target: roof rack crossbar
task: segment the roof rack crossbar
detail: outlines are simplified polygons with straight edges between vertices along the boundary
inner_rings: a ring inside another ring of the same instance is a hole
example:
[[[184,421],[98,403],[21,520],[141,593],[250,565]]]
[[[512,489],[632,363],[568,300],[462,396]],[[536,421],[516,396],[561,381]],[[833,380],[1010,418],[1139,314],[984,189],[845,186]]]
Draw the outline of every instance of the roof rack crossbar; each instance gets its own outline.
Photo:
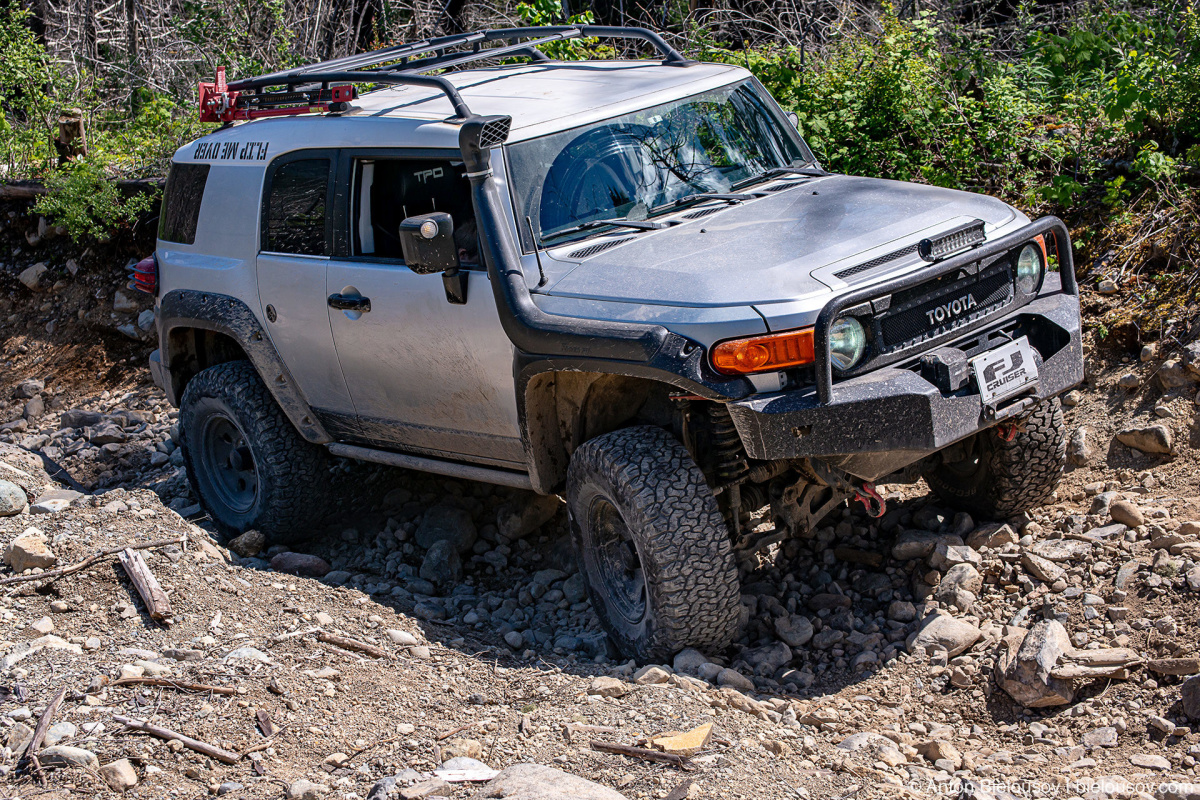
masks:
[[[629,39],[645,41],[657,49],[662,56],[664,65],[685,67],[693,64],[656,33],[644,28],[586,25],[561,25],[487,30],[432,38],[255,77],[228,82],[227,87],[222,78],[217,84],[202,84],[202,114],[216,114],[212,119],[232,120],[238,117],[232,109],[258,104],[267,105],[273,92],[262,91],[272,87],[286,87],[286,92],[296,92],[302,85],[319,84],[322,91],[330,90],[333,84],[366,83],[433,87],[446,95],[460,120],[470,117],[471,111],[453,84],[444,77],[419,74],[433,70],[446,69],[475,61],[505,57],[526,57],[538,63],[551,60],[537,47],[542,44],[582,37]],[[208,104],[224,110],[205,112],[203,89],[207,86],[212,94]],[[512,42],[506,46],[487,48],[482,46],[490,42]],[[254,92],[240,99],[237,93]],[[301,108],[293,108],[289,113],[299,113]]]

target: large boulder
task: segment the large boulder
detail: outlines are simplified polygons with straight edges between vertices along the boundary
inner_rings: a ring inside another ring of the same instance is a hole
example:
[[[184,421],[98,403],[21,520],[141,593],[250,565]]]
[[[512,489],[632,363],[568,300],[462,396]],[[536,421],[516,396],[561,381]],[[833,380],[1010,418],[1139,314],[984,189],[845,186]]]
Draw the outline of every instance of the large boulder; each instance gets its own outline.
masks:
[[[458,553],[464,553],[472,547],[477,539],[477,531],[470,513],[464,509],[448,505],[436,505],[427,510],[415,533],[415,540],[420,547],[428,549],[437,541],[447,541],[453,544]]]
[[[976,626],[941,611],[937,611],[926,618],[911,643],[910,649],[915,650],[919,648],[929,649],[945,649],[952,658],[966,650],[983,636],[981,632]]]
[[[1144,453],[1154,455],[1167,455],[1172,452],[1173,438],[1171,431],[1165,425],[1158,424],[1142,427],[1129,427],[1119,432],[1115,437],[1119,442]]]
[[[28,499],[23,489],[18,485],[7,480],[0,479],[0,516],[12,516],[20,513],[28,507]]]

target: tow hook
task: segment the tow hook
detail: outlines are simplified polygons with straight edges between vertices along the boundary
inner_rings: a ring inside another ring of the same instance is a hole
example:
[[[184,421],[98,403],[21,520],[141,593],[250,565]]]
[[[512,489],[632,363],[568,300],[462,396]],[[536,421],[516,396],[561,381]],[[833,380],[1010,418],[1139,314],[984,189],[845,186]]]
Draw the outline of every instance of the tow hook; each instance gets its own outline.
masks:
[[[867,515],[873,518],[882,517],[886,511],[886,501],[878,492],[872,482],[864,482],[859,486],[854,486],[855,499],[863,504]]]
[[[995,426],[996,436],[1004,442],[1010,442],[1014,440],[1021,427],[1020,423],[1001,423]]]

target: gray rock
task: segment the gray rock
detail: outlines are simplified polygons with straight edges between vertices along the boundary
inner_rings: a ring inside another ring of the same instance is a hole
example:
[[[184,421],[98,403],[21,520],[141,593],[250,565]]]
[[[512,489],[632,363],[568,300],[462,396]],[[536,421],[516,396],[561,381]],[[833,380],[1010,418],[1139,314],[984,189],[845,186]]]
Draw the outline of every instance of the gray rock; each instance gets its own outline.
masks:
[[[951,658],[957,656],[973,645],[982,635],[979,629],[973,625],[939,610],[925,619],[912,642],[911,649],[924,648],[928,651],[937,648],[945,649]]]
[[[138,776],[131,762],[127,759],[121,759],[105,765],[98,770],[108,787],[116,792],[124,792],[138,785]],[[223,792],[218,788],[218,795],[228,793],[229,789]],[[239,788],[245,788],[238,784],[233,784]],[[229,784],[221,784],[223,788]]]
[[[447,539],[442,539],[432,543],[428,550],[419,570],[419,576],[444,590],[461,582],[463,577],[463,567],[459,552],[454,541]]]
[[[44,380],[30,378],[20,381],[14,389],[14,396],[18,399],[29,399],[42,393],[45,387]]]
[[[1165,771],[1170,769],[1171,765],[1169,761],[1161,756],[1150,754],[1134,754],[1129,757],[1129,761],[1133,766],[1145,769],[1150,769],[1158,771]]]
[[[582,602],[587,599],[587,595],[585,579],[582,572],[578,572],[563,582],[562,590],[565,598],[569,603],[573,604]]]
[[[953,544],[943,541],[938,543],[930,557],[931,564],[934,568],[945,571],[958,564],[968,564],[978,567],[982,562],[982,558],[974,549],[962,544]]]
[[[1200,675],[1188,677],[1181,686],[1180,692],[1183,710],[1188,719],[1195,721],[1200,721]]]
[[[31,740],[33,736],[33,729],[20,722],[16,722],[8,731],[6,742],[6,746],[14,753],[19,753],[24,750]]]
[[[48,729],[43,743],[48,746],[56,745],[66,740],[74,738],[77,734],[77,728],[73,723],[64,721],[54,724]]]
[[[908,530],[903,532],[897,537],[891,552],[894,559],[904,561],[930,557],[938,543],[940,537],[936,534],[925,531]]]
[[[1057,664],[1062,655],[1073,650],[1065,628],[1056,619],[1037,622],[1023,637],[1011,636],[1006,638],[996,665],[997,675],[1002,688],[1017,702],[1029,708],[1039,708],[1070,703],[1073,699],[1073,685],[1071,680],[1050,677],[1050,672]]]
[[[132,313],[138,309],[138,303],[127,295],[122,291],[118,290],[114,295],[113,302],[113,311],[120,313]]]
[[[731,668],[724,668],[716,675],[716,683],[721,686],[727,686],[745,692],[754,691],[756,687],[752,680],[739,672]]]
[[[516,651],[521,649],[524,645],[524,636],[518,631],[513,630],[504,635],[504,640],[509,647]]]
[[[943,576],[939,585],[939,590],[948,586],[956,586],[975,595],[979,594],[983,586],[983,579],[976,567],[968,563],[959,563],[950,568]]]
[[[268,664],[271,663],[270,656],[254,647],[246,646],[237,648],[226,655],[224,660],[250,660]]]
[[[245,788],[243,784],[232,781],[228,781],[219,785],[216,792],[217,796],[222,796],[236,791],[240,791]]]
[[[416,543],[423,548],[429,549],[437,541],[450,541],[458,553],[464,553],[471,549],[477,539],[477,530],[469,512],[461,508],[445,505],[437,505],[428,509],[416,531],[415,536]]]
[[[304,779],[300,779],[290,784],[286,792],[286,800],[318,800],[323,796],[329,792],[329,787],[323,784],[317,784]]]
[[[498,508],[496,523],[499,533],[511,540],[521,539],[540,528],[552,519],[562,506],[561,502],[555,495],[539,495],[531,493],[524,493]]]
[[[104,421],[97,425],[88,429],[87,439],[93,444],[99,446],[107,444],[118,444],[123,443],[129,438],[120,426],[112,422]]]
[[[1117,746],[1118,733],[1116,728],[1112,726],[1106,726],[1085,732],[1082,737],[1082,741],[1085,746],[1090,748],[1095,747],[1102,747],[1109,748]]]
[[[754,669],[756,673],[769,675],[790,662],[793,655],[789,646],[781,641],[742,651],[740,657]]]
[[[1055,562],[1075,562],[1090,554],[1092,546],[1087,542],[1071,539],[1051,539],[1038,542],[1031,547],[1029,552],[1038,557]]]
[[[27,420],[32,420],[41,417],[45,412],[45,403],[42,397],[39,395],[28,400],[24,406],[23,411],[23,417]]]
[[[93,752],[80,748],[58,745],[41,749],[38,753],[38,759],[43,767],[84,767],[94,769],[98,768],[99,762],[97,757]]]
[[[626,800],[625,796],[611,789],[576,776],[538,764],[526,763],[508,767],[472,796],[478,800],[501,797],[505,800]]]
[[[66,509],[85,496],[80,492],[68,489],[52,489],[41,494],[35,502],[30,505],[30,514],[47,514],[56,513]]]
[[[967,536],[966,545],[977,550],[981,548],[997,549],[1005,545],[1017,543],[1018,539],[1017,535],[1009,525],[1000,523],[989,523],[978,528]]]
[[[57,558],[48,546],[46,538],[41,532],[35,529],[31,529],[10,542],[4,553],[4,562],[10,566],[15,572],[20,573],[26,570],[35,568],[46,569],[52,568],[57,562]]]
[[[889,606],[887,614],[888,619],[900,622],[910,622],[916,619],[916,609],[913,603],[902,600],[894,600]]]
[[[1021,565],[1032,575],[1045,583],[1053,583],[1066,575],[1065,570],[1043,557],[1030,553],[1023,553],[1021,559]]]
[[[227,545],[229,549],[238,555],[247,558],[251,558],[258,555],[266,546],[266,536],[258,530],[249,530],[230,540]]]
[[[27,497],[21,487],[6,480],[0,480],[0,516],[12,516],[20,513],[26,509],[28,505]]]
[[[814,632],[813,626],[808,617],[796,614],[778,617],[774,621],[774,628],[779,638],[790,647],[798,648],[803,646],[812,639]]]
[[[696,675],[702,666],[709,663],[708,659],[702,653],[692,648],[686,648],[676,655],[673,661],[672,666],[677,673],[681,673],[689,675]]]
[[[1116,435],[1116,439],[1127,446],[1145,453],[1153,455],[1164,455],[1172,453],[1173,441],[1171,430],[1162,424],[1148,426],[1127,428],[1121,431]]]
[[[44,274],[48,271],[47,265],[43,262],[38,262],[22,271],[18,276],[18,280],[31,291],[38,291],[40,280]]]
[[[271,567],[274,571],[309,577],[320,578],[332,570],[329,563],[317,556],[309,554],[288,551],[275,555],[270,562]]]
[[[1094,451],[1088,440],[1089,430],[1086,426],[1081,426],[1072,433],[1067,446],[1067,457],[1072,465],[1080,467],[1088,466]]]
[[[60,416],[59,425],[64,428],[83,428],[97,425],[103,420],[103,416],[100,412],[83,409],[71,409],[63,412]]]

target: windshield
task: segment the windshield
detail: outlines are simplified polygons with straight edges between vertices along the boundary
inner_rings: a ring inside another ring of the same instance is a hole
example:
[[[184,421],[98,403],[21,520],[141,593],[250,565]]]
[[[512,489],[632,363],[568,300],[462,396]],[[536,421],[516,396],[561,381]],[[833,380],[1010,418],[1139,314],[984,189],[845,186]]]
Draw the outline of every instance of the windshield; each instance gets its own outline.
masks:
[[[694,194],[726,192],[759,176],[770,169],[814,162],[810,152],[751,80],[634,113],[508,146],[509,169],[525,243],[530,246],[523,219],[529,217],[541,242],[588,222],[602,220],[645,219],[657,210]],[[585,236],[590,228],[577,231],[577,236]]]

